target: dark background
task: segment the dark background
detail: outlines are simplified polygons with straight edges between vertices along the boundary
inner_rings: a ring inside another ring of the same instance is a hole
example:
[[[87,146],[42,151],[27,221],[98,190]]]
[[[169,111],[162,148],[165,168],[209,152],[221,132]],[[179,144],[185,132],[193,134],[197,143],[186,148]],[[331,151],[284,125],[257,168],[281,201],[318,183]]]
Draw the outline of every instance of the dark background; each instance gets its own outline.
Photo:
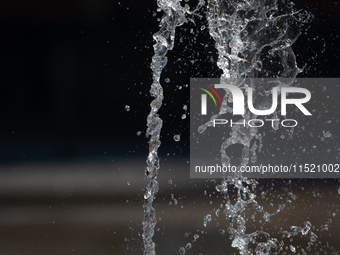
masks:
[[[146,154],[145,121],[151,99],[148,93],[151,81],[151,72],[149,68],[152,54],[152,34],[157,31],[158,23],[154,15],[156,8],[156,1],[69,1],[7,1],[0,10],[1,47],[0,58],[0,114],[1,118],[0,133],[0,162],[24,162],[34,160],[69,160],[103,156],[112,157],[119,154],[125,154],[132,149],[137,153]],[[216,57],[212,42],[207,34],[207,29],[199,35],[196,43],[190,42],[193,36],[182,30],[193,25],[188,24],[178,30],[175,50],[169,53],[169,62],[162,79],[165,91],[165,105],[160,112],[165,121],[163,136],[165,146],[176,146],[172,139],[173,134],[181,131],[181,124],[188,125],[179,118],[184,113],[181,103],[188,103],[188,89],[184,86],[189,83],[189,77],[207,77],[218,76],[219,72],[214,61]],[[339,77],[339,30],[338,5],[331,1],[297,1],[295,9],[304,9],[315,15],[293,47],[296,54],[299,67],[307,66],[300,77]],[[200,43],[208,43],[209,47],[199,56],[194,53],[202,51]],[[170,77],[171,83],[164,83],[164,77]],[[131,105],[130,113],[125,111],[125,105]],[[183,35],[184,43],[179,43],[178,39]],[[176,61],[180,56],[183,60],[181,65]],[[142,131],[142,135],[137,138],[136,131]],[[205,60],[210,57],[214,58],[212,62]],[[189,61],[196,59],[194,65]],[[178,86],[182,86],[183,90],[178,90]]]
[[[31,160],[70,160],[95,156],[104,156],[106,147],[110,156],[127,152],[136,136],[136,131],[145,129],[145,109],[140,109],[141,102],[146,100],[145,96],[150,78],[149,64],[152,51],[151,33],[158,27],[149,10],[155,2],[139,2],[119,4],[115,1],[73,1],[19,1],[7,2],[1,10],[1,79],[1,115],[2,119],[1,132],[1,162],[23,162]],[[128,114],[124,109],[125,104],[131,104],[131,110]]]
[[[84,254],[141,254],[142,195],[145,160],[148,150],[145,134],[147,115],[149,111],[151,75],[150,64],[153,51],[152,34],[158,30],[157,2],[153,0],[124,0],[119,1],[97,0],[33,0],[29,1],[6,1],[0,8],[0,190],[0,249],[6,254]],[[184,232],[188,231],[192,234],[202,227],[202,219],[208,210],[209,198],[202,195],[204,189],[214,191],[214,186],[203,181],[192,182],[185,164],[188,158],[188,119],[182,120],[183,104],[189,105],[189,77],[217,77],[221,73],[216,66],[216,55],[212,41],[206,30],[200,31],[201,24],[206,24],[204,19],[195,26],[189,23],[177,30],[175,49],[168,54],[169,60],[161,79],[165,97],[160,113],[164,121],[162,132],[162,145],[159,150],[162,162],[161,191],[158,195],[158,213],[164,220],[157,225],[160,229],[155,238],[160,254],[177,254],[179,246],[185,246]],[[306,67],[299,77],[340,77],[339,5],[333,1],[295,1],[296,9],[303,9],[315,15],[293,46],[299,67]],[[306,219],[320,220],[324,224],[330,216],[338,210],[339,199],[335,197],[339,185],[336,180],[310,180],[302,182],[278,182],[273,197],[287,188],[302,191],[302,208],[295,209],[296,218],[289,212],[282,216],[281,226],[300,224]],[[209,235],[200,245],[215,254],[224,245],[214,247],[215,235]],[[170,192],[183,199],[184,211],[169,206]],[[339,222],[333,218],[333,236],[330,240],[327,234],[324,239],[336,245]],[[176,143],[173,139],[174,134],[181,134],[181,141]],[[175,187],[168,184],[169,178],[173,180]],[[264,183],[262,188],[270,187],[271,183]],[[190,0],[189,4],[193,7],[197,1]],[[195,36],[188,31],[193,27]],[[165,78],[171,78],[169,83],[164,82]],[[130,105],[130,111],[125,110],[126,105]],[[220,199],[213,197],[217,205]],[[223,240],[229,242],[226,235]]]

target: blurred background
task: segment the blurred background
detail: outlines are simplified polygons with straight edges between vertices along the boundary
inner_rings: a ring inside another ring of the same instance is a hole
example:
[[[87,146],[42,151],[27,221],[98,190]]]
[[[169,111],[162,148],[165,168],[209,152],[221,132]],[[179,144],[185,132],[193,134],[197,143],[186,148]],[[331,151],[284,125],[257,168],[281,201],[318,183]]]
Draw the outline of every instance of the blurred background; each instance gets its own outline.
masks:
[[[0,254],[142,254],[141,231],[145,160],[148,152],[147,140],[145,136],[146,120],[151,99],[149,92],[151,81],[152,34],[158,30],[157,4],[155,0],[126,0],[122,1],[94,0],[33,0],[29,1],[16,0],[3,3],[0,12],[1,45],[0,60]],[[215,47],[207,32],[200,29],[203,20],[195,26],[189,23],[178,29],[175,49],[169,53],[169,62],[162,76],[165,98],[160,114],[164,121],[162,132],[160,186],[160,192],[157,196],[156,209],[159,221],[156,227],[155,240],[159,254],[177,254],[179,248],[192,241],[194,233],[201,235],[187,254],[232,254],[238,252],[231,247],[228,234],[219,234],[218,230],[228,225],[221,215],[207,229],[202,226],[203,216],[217,208],[224,200],[214,193],[214,182],[209,180],[190,180],[189,175],[188,119],[181,119],[184,104],[189,105],[189,77],[217,77],[221,74],[216,65]],[[260,201],[276,208],[290,191],[298,195],[298,200],[263,226],[279,238],[283,230],[292,225],[302,226],[305,221],[310,220],[319,239],[307,254],[331,254],[339,250],[339,180],[261,180],[258,192]],[[306,67],[300,77],[339,77],[340,70],[339,7],[337,1],[298,1],[295,9],[305,9],[314,16],[293,47],[299,67]],[[308,247],[308,237],[299,237],[286,243]],[[261,228],[261,223],[253,221],[248,231]],[[181,134],[181,142],[173,141],[174,134]],[[287,255],[293,253],[288,246],[282,246]],[[331,219],[328,231],[321,228]],[[270,190],[267,197],[260,196],[264,190]],[[196,6],[197,1],[189,0],[190,7]],[[191,27],[197,35],[194,44]],[[179,202],[174,204],[172,194]],[[332,139],[338,139],[335,132]],[[164,82],[167,77],[171,82]]]

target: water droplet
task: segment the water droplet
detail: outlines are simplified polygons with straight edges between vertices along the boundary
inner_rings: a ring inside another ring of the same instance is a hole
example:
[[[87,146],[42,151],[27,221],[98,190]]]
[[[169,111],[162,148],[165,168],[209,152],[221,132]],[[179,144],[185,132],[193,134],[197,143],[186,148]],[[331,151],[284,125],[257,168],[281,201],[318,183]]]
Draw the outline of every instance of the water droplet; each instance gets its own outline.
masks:
[[[174,135],[174,137],[173,137],[176,142],[179,142],[180,140],[180,135]]]
[[[185,248],[184,247],[180,247],[179,250],[179,254],[185,254]]]
[[[268,222],[270,221],[270,215],[271,217],[270,213],[266,212],[265,212],[263,216],[263,217],[267,223]]]
[[[170,82],[170,78],[165,78],[165,82],[168,83]]]
[[[129,181],[128,180],[127,185],[131,185],[131,182]]]
[[[340,188],[338,188],[338,193],[340,196]]]
[[[191,243],[186,243],[188,244],[184,247],[187,249],[189,249],[193,246],[192,245]]]
[[[333,136],[332,135],[329,131],[325,132],[324,131],[324,136],[325,138],[329,138]]]
[[[181,117],[182,119],[186,119],[186,115],[184,113]]]
[[[315,233],[311,232],[310,239],[310,241],[315,242],[316,242],[317,237],[318,237]]]
[[[206,227],[208,222],[211,222],[212,219],[210,214],[206,214],[208,215],[204,216],[203,221],[203,226]]]
[[[219,234],[224,234],[225,232],[225,230],[223,229],[219,229]]]
[[[262,61],[258,60],[257,62],[256,60],[255,67],[255,68],[257,71],[261,71],[262,69],[262,65],[263,67]]]
[[[200,29],[201,29],[202,32],[206,27],[205,25],[204,25],[202,25]]]
[[[127,112],[130,111],[130,107],[131,106],[127,105],[126,104],[125,109]]]
[[[172,184],[172,180],[170,179],[168,182],[168,184]]]
[[[141,131],[138,131],[137,134],[139,137],[141,135]]]

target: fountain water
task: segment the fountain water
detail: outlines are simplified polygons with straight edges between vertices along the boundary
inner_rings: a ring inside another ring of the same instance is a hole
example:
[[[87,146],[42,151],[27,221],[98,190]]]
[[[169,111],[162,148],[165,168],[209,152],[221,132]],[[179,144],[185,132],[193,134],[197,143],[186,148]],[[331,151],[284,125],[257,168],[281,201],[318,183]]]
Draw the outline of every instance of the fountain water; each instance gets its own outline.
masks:
[[[191,11],[187,4],[183,7],[180,0],[158,0],[158,12],[163,10],[164,14],[160,22],[160,29],[154,36],[155,44],[151,67],[153,72],[153,81],[150,92],[154,99],[151,104],[151,110],[147,120],[147,136],[150,137],[146,173],[147,180],[145,196],[143,230],[144,254],[155,254],[155,245],[152,239],[156,223],[155,210],[152,206],[153,201],[158,190],[157,176],[159,167],[159,161],[157,153],[160,143],[160,133],[162,126],[162,121],[157,113],[162,104],[163,96],[163,90],[160,84],[160,77],[163,69],[167,63],[166,53],[174,47],[175,28],[187,22],[186,15],[192,15],[206,4],[206,14],[210,36],[214,39],[218,57],[217,65],[222,70],[221,83],[227,83],[235,85],[241,88],[247,78],[277,78],[276,86],[289,86],[301,70],[297,67],[295,56],[291,47],[300,34],[300,27],[311,17],[307,13],[294,11],[292,3],[286,3],[280,0],[209,0],[205,1],[201,0],[195,10]],[[267,213],[257,202],[255,192],[258,181],[239,176],[225,177],[216,187],[217,191],[222,194],[226,202],[224,206],[223,213],[230,224],[228,232],[232,241],[231,246],[237,248],[240,254],[269,254],[274,250],[278,251],[282,248],[283,244],[262,229],[247,233],[245,209],[251,205],[257,211],[263,214],[263,219],[268,222],[271,217],[284,209],[287,204],[281,204],[274,213]],[[256,160],[256,150],[261,150],[262,144],[262,138],[256,127],[245,127],[233,126],[231,136],[222,143],[221,150],[221,161],[223,166],[231,165],[230,158],[225,151],[228,147],[235,144],[241,144],[243,148],[240,166],[246,166],[250,159],[253,164]],[[311,231],[311,223],[307,220],[303,226],[291,226],[289,231],[284,231],[284,237],[289,238],[299,234],[304,236],[309,235],[310,245],[317,240],[317,235]],[[210,121],[199,127],[199,132],[204,132],[212,123],[213,119],[232,111],[228,105],[233,101],[227,90],[218,114],[212,116]],[[242,117],[247,121],[256,117],[249,111]],[[211,214],[204,216],[204,227],[211,221]],[[286,203],[296,199],[295,194],[289,193]],[[268,104],[264,99],[258,98],[258,102],[264,107]],[[236,197],[231,196],[229,191],[235,187],[237,191]],[[266,240],[256,243],[256,239],[260,236]],[[184,254],[186,249],[180,246],[179,253]],[[297,249],[291,245],[290,250],[295,253]],[[302,248],[302,254],[306,254]]]
[[[160,133],[162,126],[162,120],[157,113],[162,104],[163,98],[163,89],[160,83],[160,77],[163,69],[167,63],[166,53],[174,47],[175,33],[176,27],[180,26],[186,22],[185,14],[191,14],[188,6],[184,7],[181,6],[180,1],[172,0],[159,0],[158,3],[159,11],[163,11],[164,13],[160,23],[160,30],[152,36],[156,42],[154,46],[154,55],[152,59],[151,67],[153,74],[153,82],[151,86],[150,94],[155,98],[151,103],[151,111],[147,118],[147,137],[150,137],[149,144],[149,154],[147,160],[146,174],[147,178],[144,207],[143,235],[144,249],[144,254],[155,254],[155,245],[152,239],[157,219],[156,220],[155,210],[152,206],[153,201],[158,190],[158,183],[157,178],[159,166],[159,161],[157,152],[160,145]],[[202,0],[197,8],[198,10],[204,2]]]

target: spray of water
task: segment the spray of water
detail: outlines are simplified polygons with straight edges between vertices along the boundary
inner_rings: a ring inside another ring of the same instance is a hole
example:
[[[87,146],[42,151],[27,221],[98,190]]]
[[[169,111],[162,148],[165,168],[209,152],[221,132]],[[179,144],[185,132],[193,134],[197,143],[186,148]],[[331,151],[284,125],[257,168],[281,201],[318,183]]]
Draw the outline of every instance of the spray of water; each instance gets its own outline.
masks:
[[[301,70],[297,67],[294,53],[290,47],[300,34],[300,27],[307,20],[303,13],[295,12],[292,7],[276,0],[230,1],[218,0],[220,1],[208,1],[208,8],[207,17],[210,35],[215,41],[215,46],[218,52],[218,58],[217,65],[223,72],[220,83],[236,85],[242,89],[250,85],[257,88],[256,100],[258,109],[266,109],[269,97],[260,97],[266,90],[268,91],[272,88],[262,88],[254,82],[245,84],[245,79],[265,77],[278,79],[272,86],[287,86],[291,84],[296,76]],[[221,160],[223,165],[230,166],[230,159],[225,151],[231,144],[240,144],[244,146],[240,167],[248,164],[250,153],[252,162],[256,161],[256,149],[261,149],[255,141],[251,148],[251,142],[255,137],[262,145],[261,136],[257,134],[257,128],[251,127],[243,127],[233,126],[231,136],[221,145]],[[232,113],[232,109],[229,105],[234,100],[227,89],[219,114],[212,116],[210,121],[199,127],[199,132],[204,132],[208,126],[212,126],[213,120],[226,113]],[[243,117],[246,121],[257,117],[248,111]]]
[[[286,5],[283,1],[271,0],[234,0],[230,1],[220,0],[208,0],[207,18],[211,37],[215,40],[215,46],[218,52],[217,66],[223,71],[220,83],[236,85],[242,89],[248,86],[256,87],[256,82],[245,84],[246,79],[264,77],[274,78],[278,81],[272,86],[287,86],[291,84],[296,76],[301,71],[297,66],[295,56],[291,46],[300,34],[300,27],[306,20],[304,13],[294,12],[292,3]],[[220,184],[216,186],[216,190],[224,195],[227,202],[223,212],[230,225],[228,231],[232,240],[232,247],[237,248],[240,254],[268,254],[273,249],[277,250],[279,246],[278,242],[275,238],[271,238],[269,233],[260,230],[250,233],[246,233],[246,225],[245,210],[251,204],[258,212],[263,213],[263,218],[267,221],[274,215],[284,209],[285,205],[281,205],[274,213],[265,212],[257,202],[255,192],[257,181],[245,179],[241,175],[230,178],[224,178]],[[233,126],[230,137],[223,142],[221,148],[221,161],[224,166],[230,165],[230,157],[225,153],[228,147],[235,144],[241,144],[243,148],[240,166],[246,166],[250,159],[253,164],[256,160],[256,150],[262,148],[262,139],[256,127],[247,127]],[[227,90],[219,113],[212,116],[210,121],[199,128],[199,132],[204,132],[206,128],[212,125],[212,120],[228,112],[232,113],[232,109],[228,105],[234,100]],[[259,96],[265,94],[265,88],[257,87],[257,109],[266,109],[268,105],[268,97]],[[234,205],[228,193],[228,187],[236,187],[237,195]],[[249,248],[249,243],[256,243],[256,237],[261,235],[267,241],[257,243],[256,248]],[[242,118],[246,121],[257,117],[248,111]],[[258,146],[256,140],[260,141]]]
[[[227,83],[235,85],[243,89],[247,86],[255,86],[256,84],[245,84],[245,79],[264,77],[276,78],[278,82],[272,86],[290,85],[300,70],[297,66],[295,56],[292,50],[291,46],[300,34],[300,28],[306,19],[306,14],[299,12],[295,12],[291,3],[287,4],[278,0],[207,0],[207,12],[206,16],[209,28],[209,33],[214,40],[218,56],[217,66],[222,70],[221,83]],[[154,53],[151,66],[153,74],[153,81],[150,92],[154,99],[151,104],[151,110],[147,120],[147,136],[150,137],[146,172],[147,180],[144,205],[143,238],[144,244],[144,254],[155,254],[155,245],[152,239],[156,222],[155,210],[152,206],[158,187],[157,177],[159,168],[159,162],[157,151],[160,145],[160,133],[162,126],[162,121],[157,113],[162,104],[163,96],[163,90],[160,81],[161,73],[167,62],[166,53],[174,47],[175,29],[187,21],[186,15],[191,15],[205,4],[204,0],[200,1],[196,9],[192,12],[187,4],[183,7],[180,0],[158,0],[158,12],[163,10],[164,14],[160,22],[160,30],[154,34]],[[281,246],[275,238],[271,238],[269,233],[260,230],[250,233],[246,233],[246,221],[245,210],[250,205],[263,214],[264,221],[269,221],[270,217],[284,209],[285,205],[281,205],[274,213],[265,212],[256,200],[255,192],[257,181],[248,179],[241,176],[234,176],[229,178],[223,178],[222,182],[216,186],[216,190],[224,195],[226,202],[223,213],[230,224],[228,231],[232,240],[232,247],[237,248],[240,254],[268,254],[273,249],[277,249]],[[261,150],[262,144],[261,136],[255,127],[245,127],[233,126],[230,137],[221,144],[221,157],[222,165],[230,166],[230,159],[226,153],[228,147],[235,144],[242,144],[243,148],[240,166],[248,165],[249,157],[252,162],[256,162],[256,150]],[[232,109],[228,106],[233,100],[227,90],[219,113],[212,116],[210,121],[199,128],[199,132],[204,132],[206,128],[212,125],[212,120],[223,114],[232,113]],[[293,226],[290,231],[286,231],[286,236],[293,236],[299,234],[305,235],[310,234],[315,242],[316,235],[310,231],[310,225],[308,221],[304,227]],[[257,97],[258,109],[268,106],[267,98]],[[255,242],[256,237],[262,235],[267,241],[257,243],[256,248],[250,248],[249,244]],[[230,199],[229,194],[230,187],[235,187],[237,191],[237,199]],[[243,117],[246,121],[256,117],[248,111]],[[206,215],[204,223],[204,227],[212,216]],[[181,246],[180,252],[186,250]]]
[[[154,48],[154,55],[152,59],[151,67],[153,75],[153,81],[151,86],[150,95],[156,98],[150,103],[151,110],[147,118],[147,130],[146,134],[149,138],[149,153],[146,161],[147,165],[145,173],[147,180],[143,206],[144,210],[143,232],[144,254],[149,255],[155,254],[155,245],[152,239],[154,234],[154,230],[157,220],[155,210],[152,205],[156,194],[158,192],[159,186],[157,178],[159,167],[158,149],[161,143],[160,140],[160,134],[162,126],[162,119],[159,117],[158,112],[162,104],[163,98],[163,89],[160,83],[160,79],[163,68],[167,65],[167,59],[166,55],[168,51],[173,49],[175,37],[175,28],[185,23],[187,20],[185,16],[187,14],[192,14],[201,7],[204,1],[200,1],[200,2],[196,9],[192,12],[188,5],[182,7],[179,0],[158,0],[158,11],[163,11],[164,13],[162,18],[161,18],[159,31],[153,35],[155,41]]]

